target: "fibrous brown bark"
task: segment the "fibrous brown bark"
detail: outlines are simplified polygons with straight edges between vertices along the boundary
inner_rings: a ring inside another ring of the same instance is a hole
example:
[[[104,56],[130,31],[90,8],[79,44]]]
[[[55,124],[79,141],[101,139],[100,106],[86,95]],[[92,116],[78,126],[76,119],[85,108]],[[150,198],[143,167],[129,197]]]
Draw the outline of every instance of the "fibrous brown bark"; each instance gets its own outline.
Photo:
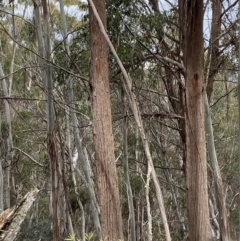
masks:
[[[205,241],[210,240],[210,232],[209,213],[208,202],[207,179],[207,164],[205,139],[204,120],[204,114],[203,95],[204,86],[203,69],[204,65],[203,32],[203,0],[194,0],[196,1],[187,0],[186,9],[187,22],[185,32],[185,51],[184,49],[186,72],[186,103],[185,116],[186,138],[186,174],[187,196],[187,204],[189,232],[189,240],[194,241]]]
[[[91,73],[92,95],[93,134],[94,136],[95,156],[96,160],[96,174],[97,182],[98,198],[100,209],[100,219],[102,231],[102,236],[103,240],[109,240],[114,241],[123,239],[122,222],[118,184],[114,152],[114,146],[112,130],[112,124],[110,98],[109,76],[108,59],[108,49],[107,44],[101,32],[97,21],[90,7],[90,38],[91,60]],[[93,0],[94,3],[104,25],[106,28],[106,17],[105,0]]]
[[[154,167],[152,157],[150,151],[148,140],[144,130],[140,111],[139,110],[134,93],[132,92],[131,83],[130,77],[128,75],[125,68],[124,68],[123,64],[118,55],[106,32],[104,25],[98,13],[94,3],[93,0],[89,0],[90,6],[91,4],[92,9],[100,28],[100,30],[105,38],[123,74],[123,85],[128,98],[128,100],[134,116],[142,142],[147,160],[148,166],[151,170],[150,170],[156,190],[156,194],[163,223],[165,231],[165,235],[166,241],[171,241],[171,237],[164,204],[163,197],[160,184],[158,180],[157,174]]]

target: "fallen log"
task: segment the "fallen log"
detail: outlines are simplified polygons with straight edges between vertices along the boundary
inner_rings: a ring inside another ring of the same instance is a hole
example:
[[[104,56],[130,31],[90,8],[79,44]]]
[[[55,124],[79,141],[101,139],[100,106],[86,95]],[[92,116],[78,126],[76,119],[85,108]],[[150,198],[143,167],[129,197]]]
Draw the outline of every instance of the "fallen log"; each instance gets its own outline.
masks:
[[[39,191],[40,190],[36,189],[32,191],[27,193],[24,198],[22,198],[20,202],[12,208],[6,210],[0,214],[0,241],[15,241],[18,234],[20,230],[22,222],[24,221],[28,212],[36,198]]]

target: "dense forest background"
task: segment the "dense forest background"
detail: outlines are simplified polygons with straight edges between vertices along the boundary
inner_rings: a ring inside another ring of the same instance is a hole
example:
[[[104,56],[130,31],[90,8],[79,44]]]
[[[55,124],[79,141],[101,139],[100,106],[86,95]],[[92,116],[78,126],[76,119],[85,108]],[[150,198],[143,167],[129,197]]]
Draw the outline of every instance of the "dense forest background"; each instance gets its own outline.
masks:
[[[225,0],[190,1],[186,0],[108,0],[80,1],[15,0],[8,2],[1,1],[0,10],[0,134],[0,213],[16,204],[29,190],[40,189],[37,198],[23,225],[17,240],[129,240],[133,241],[158,240],[208,240],[200,235],[206,232],[210,240],[239,240],[239,180],[239,117],[240,101],[238,88],[239,56],[239,1]],[[101,16],[98,20],[93,6]],[[202,228],[204,218],[207,226]],[[104,38],[104,25],[106,30]]]

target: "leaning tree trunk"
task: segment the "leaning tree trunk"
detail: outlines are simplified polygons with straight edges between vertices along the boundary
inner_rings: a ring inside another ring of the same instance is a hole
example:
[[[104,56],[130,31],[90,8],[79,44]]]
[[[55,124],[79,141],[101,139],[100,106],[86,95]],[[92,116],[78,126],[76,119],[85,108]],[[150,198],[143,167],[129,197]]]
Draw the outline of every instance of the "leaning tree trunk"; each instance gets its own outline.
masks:
[[[205,93],[205,99],[204,97],[205,107],[205,118],[206,134],[207,146],[211,165],[213,174],[215,190],[215,198],[217,203],[218,213],[218,217],[220,228],[221,241],[229,241],[230,239],[229,227],[228,220],[226,203],[225,198],[225,193],[222,179],[219,166],[218,164],[214,140],[212,123],[209,105],[208,100],[207,93]]]
[[[213,15],[211,28],[210,45],[208,53],[208,66],[206,80],[206,93],[204,94],[205,114],[205,128],[206,134],[207,146],[210,162],[212,169],[214,183],[215,189],[215,198],[217,203],[218,213],[218,218],[220,231],[221,241],[229,241],[230,239],[229,225],[228,220],[226,203],[225,198],[225,194],[224,187],[217,158],[214,140],[212,122],[209,104],[213,90],[213,86],[215,77],[217,73],[219,65],[222,62],[218,60],[219,50],[219,36],[221,29],[221,10],[222,6],[220,0],[213,0],[212,9]]]
[[[102,231],[102,236],[103,240],[109,240],[114,241],[123,239],[122,220],[120,202],[118,183],[117,173],[115,161],[113,136],[112,129],[112,123],[110,99],[109,72],[108,63],[108,48],[107,43],[100,29],[96,18],[90,6],[90,39],[91,61],[92,108],[93,124],[93,130],[96,164],[96,172],[97,184],[98,198],[100,209],[100,219]],[[106,17],[105,0],[94,0],[95,5],[103,23],[106,29]]]
[[[204,62],[203,35],[203,0],[186,0],[186,12],[185,41],[184,55],[186,70],[186,96],[185,117],[186,139],[186,174],[187,196],[187,207],[189,230],[189,240],[194,241],[206,241],[211,239],[210,230],[209,215],[208,200],[207,177],[207,164],[205,139],[204,120],[204,107],[203,103],[204,87],[204,78],[203,74]]]

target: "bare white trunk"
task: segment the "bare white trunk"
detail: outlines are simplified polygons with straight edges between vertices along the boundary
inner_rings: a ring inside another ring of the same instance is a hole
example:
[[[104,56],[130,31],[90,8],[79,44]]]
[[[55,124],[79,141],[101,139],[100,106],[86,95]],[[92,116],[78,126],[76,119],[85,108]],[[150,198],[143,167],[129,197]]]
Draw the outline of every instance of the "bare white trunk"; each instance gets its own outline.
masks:
[[[148,167],[147,178],[145,186],[146,199],[147,207],[146,205],[147,210],[147,214],[148,222],[147,226],[148,228],[147,227],[148,232],[147,233],[148,237],[147,239],[148,241],[152,241],[153,240],[152,229],[152,220],[151,209],[149,197],[149,193],[150,187],[149,188],[151,176],[151,169],[149,165]]]
[[[2,160],[3,160],[2,157],[2,153],[0,153],[0,215],[2,211],[3,213],[4,207],[4,195],[3,197],[4,193],[4,179],[3,175]],[[0,111],[0,133],[2,133],[2,128],[1,130],[2,122],[2,116]]]
[[[69,109],[72,121],[74,136],[76,144],[78,155],[81,162],[90,197],[91,203],[90,202],[92,214],[96,232],[98,239],[101,239],[101,230],[99,214],[98,206],[96,197],[94,189],[93,181],[91,175],[91,171],[89,167],[89,164],[84,153],[82,146],[78,124],[77,116],[75,110],[76,109],[74,97],[72,78],[70,77],[68,80],[68,92],[70,107]],[[66,18],[64,10],[64,5],[62,0],[59,0],[60,6],[62,24],[62,28],[65,47],[67,54],[67,56],[70,56],[70,51],[68,42],[67,37],[67,29]],[[85,225],[84,212],[83,207],[82,209],[82,225],[86,226]],[[67,58],[67,62],[69,63],[69,61]],[[83,236],[83,239],[85,239],[85,236]],[[85,234],[85,229],[84,232]]]
[[[228,220],[224,188],[217,157],[215,146],[212,122],[207,94],[205,91],[204,95],[205,113],[205,128],[206,134],[207,148],[210,159],[210,163],[213,171],[213,175],[215,190],[215,196],[217,204],[219,214],[218,217],[220,228],[220,232],[221,240],[224,241],[228,241],[230,240],[230,236]]]
[[[3,73],[2,63],[0,63],[0,77],[2,80],[2,85],[4,96],[7,99],[4,99],[5,113],[6,117],[5,134],[5,138],[7,150],[6,157],[7,167],[6,167],[4,172],[5,174],[5,178],[6,182],[4,186],[5,188],[5,198],[6,208],[9,208],[10,206],[10,181],[11,169],[12,149],[13,144],[12,140],[12,136],[11,119],[10,106],[7,98],[9,97],[7,85],[4,72]]]
[[[213,238],[217,238],[215,239],[219,240],[220,236],[219,228],[219,224],[217,218],[216,219],[217,215],[215,212],[213,204],[211,199],[209,197],[209,206],[210,216],[212,220],[213,224],[215,228],[215,230],[213,230]]]
[[[38,48],[38,52],[39,56],[38,59],[40,70],[43,86],[45,97],[46,100],[48,99],[47,88],[46,72],[46,68],[47,64],[45,60],[46,56],[46,53],[43,40],[43,36],[41,20],[40,13],[40,4],[41,4],[39,0],[33,0],[34,8],[34,16],[36,27],[36,33]],[[48,115],[49,114],[48,107],[48,103],[46,102],[46,106],[47,122],[49,118]]]

